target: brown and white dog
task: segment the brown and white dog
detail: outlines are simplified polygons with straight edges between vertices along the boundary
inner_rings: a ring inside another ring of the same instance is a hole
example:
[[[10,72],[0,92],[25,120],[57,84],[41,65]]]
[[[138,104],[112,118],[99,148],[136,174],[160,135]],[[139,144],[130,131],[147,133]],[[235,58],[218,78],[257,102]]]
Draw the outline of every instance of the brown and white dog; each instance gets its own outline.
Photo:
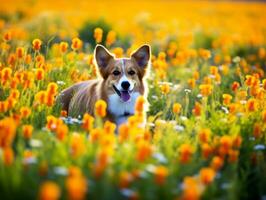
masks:
[[[148,68],[151,55],[149,45],[144,45],[131,54],[130,58],[115,58],[106,48],[101,45],[97,45],[94,52],[95,63],[98,67],[99,75],[100,73],[99,79],[91,80],[78,83],[62,91],[59,96],[59,100],[62,105],[62,109],[67,111],[69,116],[75,117],[79,115],[82,115],[87,112],[92,115],[94,114],[94,106],[96,101],[100,99],[107,101],[107,119],[113,122],[118,126],[121,124],[126,122],[128,117],[134,114],[135,104],[137,97],[141,95],[145,97],[147,93],[145,77]]]

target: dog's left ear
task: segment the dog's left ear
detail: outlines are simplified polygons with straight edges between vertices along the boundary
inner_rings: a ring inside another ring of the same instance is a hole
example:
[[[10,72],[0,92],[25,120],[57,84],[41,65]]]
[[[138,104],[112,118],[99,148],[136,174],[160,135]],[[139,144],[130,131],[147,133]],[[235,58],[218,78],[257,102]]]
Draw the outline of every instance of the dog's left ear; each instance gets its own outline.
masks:
[[[131,58],[135,59],[135,60],[140,67],[145,68],[147,67],[151,56],[151,53],[150,46],[145,44],[146,45],[141,46],[141,47],[131,54]]]

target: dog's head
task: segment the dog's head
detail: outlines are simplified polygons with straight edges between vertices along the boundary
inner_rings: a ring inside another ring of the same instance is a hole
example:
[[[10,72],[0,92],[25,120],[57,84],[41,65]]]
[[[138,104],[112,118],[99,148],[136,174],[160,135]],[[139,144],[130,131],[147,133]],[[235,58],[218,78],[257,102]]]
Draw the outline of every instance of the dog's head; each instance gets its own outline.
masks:
[[[101,76],[102,76],[105,81],[105,83],[108,95],[117,94],[122,102],[130,101],[132,92],[136,92],[143,93],[143,79],[147,70],[149,63],[151,55],[150,50],[150,45],[144,45],[131,54],[130,58],[115,58],[114,55],[109,52],[106,48],[101,45],[97,45],[95,49],[94,56],[96,62]]]

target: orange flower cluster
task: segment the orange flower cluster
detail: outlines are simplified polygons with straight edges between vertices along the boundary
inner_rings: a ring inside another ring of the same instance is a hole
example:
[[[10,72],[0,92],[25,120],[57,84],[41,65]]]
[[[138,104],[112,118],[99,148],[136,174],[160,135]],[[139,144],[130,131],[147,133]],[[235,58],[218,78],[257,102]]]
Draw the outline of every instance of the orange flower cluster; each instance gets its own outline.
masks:
[[[179,161],[183,164],[187,164],[189,162],[194,151],[192,146],[188,144],[182,144],[179,148]]]
[[[106,115],[107,104],[106,103],[104,100],[98,100],[95,104],[95,115],[101,117],[105,117]]]
[[[116,40],[116,32],[112,30],[108,32],[106,40],[106,44],[107,46],[111,46]]]
[[[50,115],[47,117],[47,121],[46,128],[51,131],[55,132],[56,136],[59,140],[63,141],[68,133],[68,126],[65,124],[64,124],[62,120],[51,115]]]
[[[57,200],[59,199],[61,195],[61,191],[59,186],[55,183],[51,181],[45,181],[47,182],[43,182],[40,186],[39,191],[39,199],[42,200]]]
[[[57,93],[58,87],[56,83],[50,82],[52,83],[49,83],[46,91],[39,91],[35,96],[35,98],[38,104],[46,104],[48,106],[53,106],[55,102],[55,97]]]

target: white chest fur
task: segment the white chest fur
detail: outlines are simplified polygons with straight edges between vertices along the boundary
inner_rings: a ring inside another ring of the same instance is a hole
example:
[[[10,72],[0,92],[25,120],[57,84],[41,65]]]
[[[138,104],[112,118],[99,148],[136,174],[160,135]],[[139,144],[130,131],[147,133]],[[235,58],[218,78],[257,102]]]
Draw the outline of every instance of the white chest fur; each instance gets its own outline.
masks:
[[[115,121],[118,127],[121,124],[126,122],[128,117],[124,115],[127,113],[131,115],[134,114],[135,107],[135,103],[138,96],[140,96],[140,93],[136,92],[133,92],[131,95],[131,99],[127,102],[123,102],[117,94],[113,94],[109,96],[108,103],[108,111],[115,117]]]

